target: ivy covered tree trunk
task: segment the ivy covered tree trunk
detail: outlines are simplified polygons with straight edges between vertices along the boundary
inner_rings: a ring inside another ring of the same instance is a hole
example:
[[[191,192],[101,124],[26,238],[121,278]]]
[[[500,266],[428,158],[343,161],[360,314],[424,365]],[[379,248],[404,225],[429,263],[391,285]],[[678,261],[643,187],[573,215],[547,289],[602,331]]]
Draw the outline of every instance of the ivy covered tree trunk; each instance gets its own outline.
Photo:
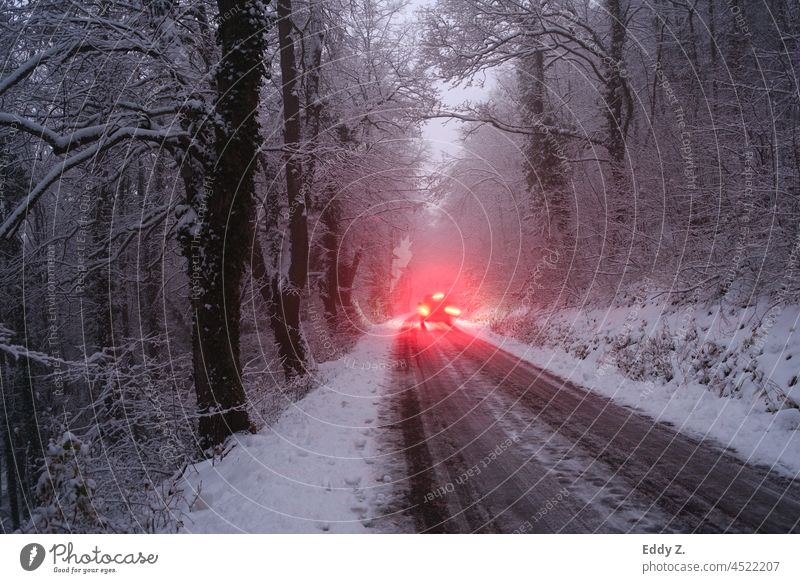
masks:
[[[194,372],[200,416],[199,429],[202,447],[207,448],[221,443],[229,434],[250,429],[240,366],[240,296],[253,230],[254,195],[254,170],[259,139],[259,129],[256,117],[259,104],[259,93],[265,70],[262,58],[265,47],[266,22],[264,4],[257,0],[219,0],[220,25],[218,33],[221,55],[216,77],[218,97],[215,107],[216,121],[216,158],[206,172],[206,183],[200,196],[205,207],[200,214],[200,248],[193,258],[197,264],[189,266],[193,286]]]

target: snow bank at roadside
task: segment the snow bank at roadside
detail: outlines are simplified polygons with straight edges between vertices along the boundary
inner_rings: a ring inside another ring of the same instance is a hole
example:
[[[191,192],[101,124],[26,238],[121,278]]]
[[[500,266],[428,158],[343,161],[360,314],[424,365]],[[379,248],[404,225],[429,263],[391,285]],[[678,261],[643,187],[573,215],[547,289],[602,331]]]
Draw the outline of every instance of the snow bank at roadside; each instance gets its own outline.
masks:
[[[800,472],[800,383],[800,333],[795,329],[800,315],[800,306],[790,306],[776,310],[766,305],[744,308],[693,306],[674,307],[643,299],[623,306],[584,310],[565,310],[549,313],[510,315],[487,326],[473,325],[478,334],[506,350],[579,385],[641,411],[657,420],[672,423],[677,430],[697,437],[714,439],[740,458],[751,463],[764,464],[785,475],[796,477]]]
[[[240,532],[282,533],[297,532],[365,532],[391,492],[391,480],[377,446],[379,407],[392,366],[391,351],[396,326],[390,324],[374,328],[358,342],[353,351],[343,358],[319,365],[319,387],[291,407],[271,426],[254,435],[237,435],[235,445],[223,459],[198,463],[187,471],[184,487],[185,496],[192,504],[183,520],[185,532],[197,533]]]

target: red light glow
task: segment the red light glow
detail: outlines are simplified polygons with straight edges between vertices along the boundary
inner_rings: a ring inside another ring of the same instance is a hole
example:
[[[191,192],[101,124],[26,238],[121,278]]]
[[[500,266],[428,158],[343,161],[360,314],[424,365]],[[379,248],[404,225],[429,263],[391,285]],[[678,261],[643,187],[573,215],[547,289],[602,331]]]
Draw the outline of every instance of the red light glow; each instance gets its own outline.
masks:
[[[430,308],[426,305],[421,305],[418,307],[418,311],[421,316],[426,317],[430,315]]]
[[[437,301],[440,300],[444,299],[445,295],[445,294],[441,292],[437,292],[432,295],[432,299],[437,300]]]

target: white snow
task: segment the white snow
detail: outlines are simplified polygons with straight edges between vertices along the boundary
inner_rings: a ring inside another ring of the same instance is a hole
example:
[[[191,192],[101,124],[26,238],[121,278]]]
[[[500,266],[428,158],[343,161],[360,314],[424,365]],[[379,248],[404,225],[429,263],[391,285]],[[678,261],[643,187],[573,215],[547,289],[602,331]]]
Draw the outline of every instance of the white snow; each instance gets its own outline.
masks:
[[[395,323],[374,328],[358,342],[353,351],[344,358],[319,365],[320,386],[289,408],[275,424],[254,435],[236,435],[236,446],[221,460],[201,462],[187,472],[184,489],[187,500],[198,497],[184,521],[184,530],[191,533],[244,532],[278,533],[315,532],[359,533],[371,530],[371,520],[382,513],[382,504],[394,488],[387,478],[391,470],[379,450],[379,408],[390,373],[390,353],[397,327]]]
[[[562,311],[544,316],[539,324],[547,331],[558,331],[539,347],[491,332],[484,324],[465,322],[461,325],[506,350],[557,375],[666,423],[689,435],[712,440],[747,462],[765,465],[785,475],[796,476],[800,470],[800,411],[790,401],[771,411],[758,387],[771,386],[795,399],[800,349],[794,330],[800,307],[788,307],[766,327],[763,309],[752,308],[726,313],[703,306],[671,308],[650,301],[638,306]],[[345,358],[319,365],[319,387],[288,409],[275,424],[256,435],[236,435],[236,445],[223,459],[199,463],[186,474],[184,489],[188,500],[196,499],[183,522],[186,532],[368,532],[396,522],[374,520],[387,512],[387,503],[397,494],[393,480],[399,470],[382,450],[381,408],[395,363],[390,355],[398,326],[398,321],[372,329]],[[621,334],[643,344],[667,328],[675,346],[669,350],[674,378],[635,381],[624,375],[612,347]],[[720,347],[726,357],[715,356],[697,370],[697,349],[693,354],[687,346],[704,347],[710,343]],[[755,360],[758,364],[756,378],[742,372]],[[729,396],[721,396],[717,387],[736,388]],[[710,374],[716,384],[697,380]],[[679,341],[690,331],[691,343]],[[718,371],[727,366],[731,370],[721,377]]]
[[[640,411],[657,420],[673,424],[675,429],[695,437],[710,438],[744,461],[765,465],[784,475],[796,477],[800,474],[800,416],[796,378],[800,371],[800,336],[795,332],[800,306],[786,306],[768,323],[764,317],[770,310],[765,306],[723,310],[700,305],[672,308],[652,301],[632,306],[561,311],[532,318],[544,331],[559,330],[540,346],[533,346],[510,337],[494,333],[483,323],[464,324],[481,337],[535,365],[585,388]],[[624,333],[636,342],[655,335],[663,330],[677,346],[670,354],[675,376],[670,381],[660,378],[643,381],[631,380],[619,369],[611,348],[614,337]],[[690,346],[702,346],[709,342],[719,345],[728,357],[726,365],[722,357],[710,357],[711,366],[695,373]],[[769,411],[759,387],[766,386],[789,397],[777,412]],[[736,386],[738,391],[731,396],[720,396],[718,390],[698,381],[698,377],[708,372],[725,387]],[[759,381],[755,383],[750,372],[744,372],[754,358],[757,364]],[[680,342],[685,333],[697,330],[699,336],[690,343]],[[721,371],[727,366],[733,371],[723,378]]]

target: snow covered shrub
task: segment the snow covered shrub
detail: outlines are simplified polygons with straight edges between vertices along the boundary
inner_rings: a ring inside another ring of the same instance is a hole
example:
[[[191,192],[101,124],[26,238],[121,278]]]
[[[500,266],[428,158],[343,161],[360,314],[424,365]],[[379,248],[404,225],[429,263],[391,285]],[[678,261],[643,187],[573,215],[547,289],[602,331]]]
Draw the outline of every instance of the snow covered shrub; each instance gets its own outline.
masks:
[[[66,533],[104,532],[108,530],[109,522],[99,511],[95,503],[96,482],[87,475],[84,459],[89,455],[89,445],[78,438],[71,432],[65,431],[58,440],[50,440],[45,461],[36,487],[37,505],[31,513],[30,521],[25,531],[51,534]]]
[[[695,381],[704,385],[710,385],[712,380],[713,369],[720,360],[724,350],[721,346],[712,341],[707,341],[700,346],[694,353],[689,362],[691,372]]]
[[[259,430],[273,422],[294,403],[303,398],[309,391],[315,387],[319,380],[316,373],[294,378],[287,381],[278,367],[272,368],[258,365],[254,361],[246,366],[242,376],[248,405],[248,411],[255,429]]]
[[[520,339],[529,344],[541,346],[547,344],[551,339],[552,330],[550,330],[531,319],[529,320],[524,320],[519,323],[520,331],[517,335]]]
[[[578,358],[582,360],[586,359],[590,352],[589,346],[586,342],[581,342],[574,345],[572,353]]]
[[[715,342],[707,341],[692,350],[687,360],[688,368],[687,378],[705,386],[711,391],[721,397],[746,398],[755,398],[760,394],[764,395],[764,373],[759,369],[755,360],[749,356],[747,348],[752,345],[745,341],[740,348],[727,350]]]
[[[501,316],[493,317],[489,319],[489,323],[490,329],[497,333],[515,338],[519,338],[520,333],[523,328],[524,315],[514,314],[508,314]]]
[[[766,411],[777,413],[790,410],[797,411],[797,406],[782,388],[776,383],[769,379],[762,379],[757,385],[757,395],[763,400]],[[782,415],[782,419],[794,419],[794,413],[787,413]],[[781,426],[786,425],[782,421]]]
[[[528,344],[535,346],[541,346],[560,345],[570,352],[574,342],[583,340],[568,326],[557,324],[548,316],[538,312],[529,312],[515,322],[514,327],[515,337]]]
[[[642,381],[649,380],[671,381],[675,375],[672,363],[675,346],[673,338],[666,326],[662,326],[658,331],[652,334],[648,334],[641,328],[637,331],[616,336],[612,341],[611,349],[614,354],[617,366],[625,375],[634,380]]]
[[[182,528],[186,510],[194,502],[188,498],[196,498],[198,493],[188,497],[183,487],[185,483],[182,474],[176,475],[172,478],[161,483],[152,488],[146,488],[148,494],[140,523],[143,531],[147,533],[177,533]]]
[[[169,356],[170,352],[164,348],[164,338],[150,338],[146,343],[136,342],[120,345],[93,368],[88,378],[95,400],[74,415],[74,419],[88,421],[88,428],[81,439],[92,446],[83,448],[81,455],[83,475],[103,475],[92,491],[94,506],[102,509],[110,530],[126,532],[148,532],[149,525],[164,521],[153,515],[167,511],[174,501],[170,498],[181,494],[163,487],[183,471],[198,451],[196,437],[196,400],[193,394],[190,355]]]

